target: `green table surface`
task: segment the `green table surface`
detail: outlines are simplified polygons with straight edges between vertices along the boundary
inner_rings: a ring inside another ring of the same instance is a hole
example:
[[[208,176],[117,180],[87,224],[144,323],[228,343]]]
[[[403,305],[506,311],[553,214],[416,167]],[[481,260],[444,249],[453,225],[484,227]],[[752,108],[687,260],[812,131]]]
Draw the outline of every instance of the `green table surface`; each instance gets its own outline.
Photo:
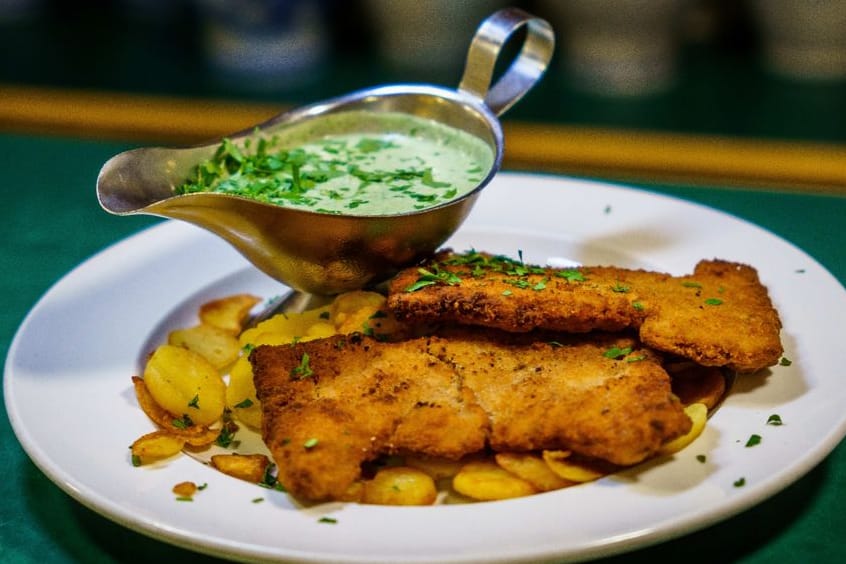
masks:
[[[0,135],[0,162],[4,163],[0,186],[6,203],[0,208],[1,260],[0,294],[5,305],[0,309],[0,342],[5,357],[16,330],[30,308],[48,288],[82,260],[117,241],[158,221],[150,218],[118,218],[105,214],[97,204],[93,187],[100,165],[111,155],[130,146],[125,144],[58,138]],[[763,503],[731,519],[673,541],[608,559],[603,562],[657,562],[672,559],[682,562],[846,562],[846,512],[841,504],[846,500],[846,445],[841,444],[826,460],[799,481]],[[60,563],[65,562],[212,562],[216,559],[167,545],[121,527],[78,503],[49,481],[28,458],[14,436],[5,412],[0,419],[0,461],[3,467],[0,488],[0,562]],[[809,252],[842,282],[846,281],[846,198],[759,190],[651,185],[647,189],[705,204],[758,224]]]

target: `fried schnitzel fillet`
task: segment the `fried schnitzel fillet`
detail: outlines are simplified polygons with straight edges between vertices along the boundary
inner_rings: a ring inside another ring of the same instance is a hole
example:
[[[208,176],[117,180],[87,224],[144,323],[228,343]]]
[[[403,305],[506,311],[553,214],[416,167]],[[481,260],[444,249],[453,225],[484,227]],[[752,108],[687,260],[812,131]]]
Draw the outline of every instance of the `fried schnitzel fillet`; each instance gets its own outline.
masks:
[[[719,260],[700,261],[692,275],[677,277],[663,273],[603,266],[557,269],[531,266],[505,257],[473,252],[458,255],[446,250],[420,266],[401,271],[389,284],[388,306],[400,321],[414,323],[435,321],[492,327],[515,333],[539,329],[568,332],[617,331],[628,328],[637,329],[643,343],[657,350],[683,356],[706,366],[724,366],[742,373],[755,371],[776,364],[783,351],[780,339],[781,321],[755,269],[746,265]]]
[[[510,335],[497,331],[452,330],[445,336],[428,336],[400,342],[382,342],[360,335],[334,337],[288,346],[258,346],[250,355],[258,398],[263,408],[263,437],[278,465],[280,482],[297,498],[312,500],[339,499],[361,474],[361,464],[385,454],[423,454],[455,459],[490,448],[499,451],[524,451],[538,449],[563,449],[620,465],[633,465],[655,454],[661,445],[687,432],[691,424],[670,387],[670,379],[653,352],[640,348],[634,338],[608,335],[558,337],[557,341],[541,340],[535,335]]]

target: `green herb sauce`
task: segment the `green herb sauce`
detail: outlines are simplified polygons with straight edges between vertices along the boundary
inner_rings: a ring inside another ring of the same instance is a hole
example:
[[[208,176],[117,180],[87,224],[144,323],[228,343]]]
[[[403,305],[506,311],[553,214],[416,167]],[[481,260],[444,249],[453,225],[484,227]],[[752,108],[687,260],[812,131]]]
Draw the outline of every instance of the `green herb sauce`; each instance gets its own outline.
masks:
[[[224,140],[211,158],[198,164],[184,184],[176,188],[175,193],[213,192],[240,196],[276,205],[333,214],[362,215],[388,215],[415,211],[442,204],[460,197],[477,187],[493,166],[494,153],[484,141],[466,132],[432,121],[407,114],[356,111],[331,114],[295,125],[270,138],[258,135],[238,142]]]

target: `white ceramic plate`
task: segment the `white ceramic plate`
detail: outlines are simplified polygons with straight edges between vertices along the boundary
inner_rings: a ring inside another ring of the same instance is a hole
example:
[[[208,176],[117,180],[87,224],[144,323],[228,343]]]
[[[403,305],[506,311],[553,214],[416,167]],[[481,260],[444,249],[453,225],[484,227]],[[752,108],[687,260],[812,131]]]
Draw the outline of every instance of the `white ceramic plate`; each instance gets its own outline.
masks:
[[[689,273],[699,259],[716,257],[755,265],[784,320],[783,342],[793,364],[742,379],[699,439],[679,455],[578,487],[510,501],[414,508],[332,504],[304,508],[294,504],[283,494],[231,479],[185,456],[153,468],[131,466],[127,446],[152,426],[136,405],[130,382],[144,356],[168,329],[193,323],[196,306],[209,298],[244,291],[270,297],[283,291],[215,237],[184,223],[166,222],[119,243],[80,265],[51,289],[32,310],[12,343],[5,370],[5,403],[18,439],[39,468],[77,500],[119,523],[159,539],[199,551],[237,559],[312,562],[490,562],[583,559],[620,552],[682,535],[733,515],[786,487],[823,459],[846,433],[846,387],[842,383],[841,336],[831,323],[846,318],[846,291],[832,276],[804,252],[760,228],[707,208],[638,190],[551,177],[502,173],[485,191],[468,220],[449,244],[461,251],[469,248],[513,255],[522,250],[526,262],[561,264],[565,261],[653,268],[679,275]],[[176,503],[171,487],[184,479],[209,484],[191,503]],[[770,414],[780,414],[784,426],[766,425]],[[763,437],[758,447],[744,446],[752,433]],[[337,524],[320,523],[321,516],[332,516]]]

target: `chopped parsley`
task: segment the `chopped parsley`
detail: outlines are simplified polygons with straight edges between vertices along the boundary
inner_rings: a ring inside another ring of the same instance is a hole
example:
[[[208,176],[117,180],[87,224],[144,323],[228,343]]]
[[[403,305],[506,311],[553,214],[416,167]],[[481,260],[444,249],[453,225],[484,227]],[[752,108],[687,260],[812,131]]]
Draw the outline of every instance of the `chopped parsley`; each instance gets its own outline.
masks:
[[[707,459],[706,455],[702,454],[698,454],[697,456],[696,454],[696,460],[701,463],[705,463],[707,460]]]
[[[450,285],[451,286],[460,285],[462,279],[456,274],[447,270],[441,270],[439,264],[434,264],[428,269],[422,267],[418,269],[418,279],[404,290],[409,293],[417,291],[427,286],[438,284]]]
[[[186,429],[194,425],[193,421],[187,414],[183,414],[182,418],[173,419],[172,424],[177,428],[182,429]]]
[[[718,306],[722,304],[723,304],[723,300],[718,298],[709,298],[704,301],[705,304],[713,306]]]
[[[792,365],[792,361],[786,357],[782,356],[779,361],[779,365],[787,367]]]
[[[329,524],[338,524],[338,519],[326,516],[325,516],[318,518],[318,523]]]
[[[564,269],[556,272],[556,276],[563,278],[569,282],[584,282],[586,279],[583,274],[583,273],[578,270],[574,269]]]
[[[779,414],[771,414],[768,418],[766,422],[767,425],[778,426],[784,425],[783,424],[783,422]]]
[[[303,443],[303,447],[306,449],[311,449],[318,445],[319,441],[317,438],[313,437],[308,439]]]
[[[300,380],[311,377],[314,374],[310,366],[310,358],[308,354],[304,352],[301,358],[299,365],[290,370],[291,379]]]
[[[603,353],[603,356],[610,359],[619,359],[631,353],[633,349],[629,347],[620,348],[620,347],[615,346],[610,348]]]
[[[733,486],[737,488],[742,487],[746,484],[746,478],[745,480],[744,476],[733,482]]]
[[[195,395],[188,404],[188,407],[199,409],[199,396]]]
[[[630,287],[621,283],[617,282],[614,286],[611,287],[612,292],[619,293],[627,293],[630,291]]]
[[[236,408],[242,408],[242,409],[251,407],[255,404],[254,403],[250,398],[245,398],[245,399],[238,403],[233,406]]]
[[[639,301],[635,301],[631,303],[631,304],[633,308],[639,311],[644,311],[645,307],[643,303]]]
[[[745,445],[747,448],[755,446],[761,443],[762,438],[761,436],[756,434],[752,434],[747,441]]]

